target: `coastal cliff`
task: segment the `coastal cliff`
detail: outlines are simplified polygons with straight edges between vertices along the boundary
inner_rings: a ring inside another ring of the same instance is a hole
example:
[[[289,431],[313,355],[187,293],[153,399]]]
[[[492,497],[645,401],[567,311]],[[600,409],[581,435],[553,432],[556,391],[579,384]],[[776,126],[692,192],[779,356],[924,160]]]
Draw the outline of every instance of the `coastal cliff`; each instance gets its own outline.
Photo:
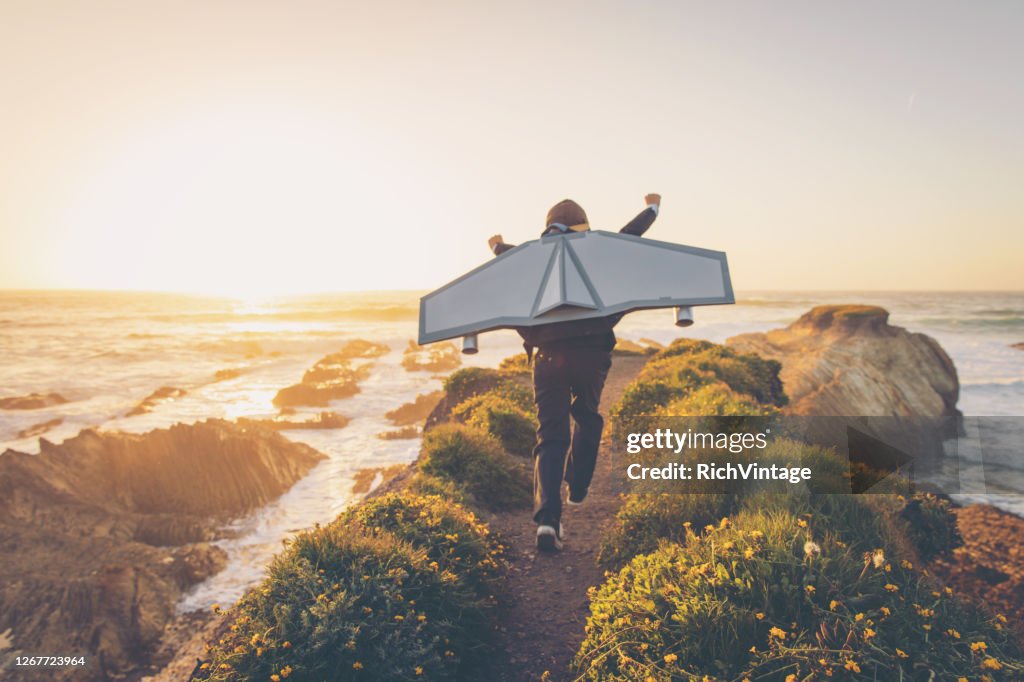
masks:
[[[0,632],[8,631],[13,646],[2,652],[3,657],[44,652],[88,652],[86,669],[68,668],[25,673],[21,679],[110,679],[145,664],[175,612],[175,605],[183,590],[224,568],[226,554],[210,542],[223,522],[267,504],[308,473],[324,456],[311,448],[291,442],[269,429],[241,426],[217,419],[190,425],[178,425],[140,435],[87,430],[59,445],[41,439],[41,454],[31,455],[9,450],[0,457],[0,543],[5,557],[0,567]]]

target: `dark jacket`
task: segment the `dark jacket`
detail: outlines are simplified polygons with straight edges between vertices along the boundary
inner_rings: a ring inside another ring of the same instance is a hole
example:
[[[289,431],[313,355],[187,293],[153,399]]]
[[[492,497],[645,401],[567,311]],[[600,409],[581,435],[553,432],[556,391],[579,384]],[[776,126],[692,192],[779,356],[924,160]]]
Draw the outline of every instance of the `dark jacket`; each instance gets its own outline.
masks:
[[[524,340],[524,344],[528,357],[532,357],[534,348],[547,349],[590,348],[604,350],[610,352],[616,344],[616,339],[612,328],[624,317],[622,313],[599,318],[558,322],[531,327],[521,327],[516,330]],[[656,211],[648,206],[618,232],[641,237],[651,226],[657,217]],[[515,245],[497,244],[494,250],[495,255],[499,255],[513,248]]]

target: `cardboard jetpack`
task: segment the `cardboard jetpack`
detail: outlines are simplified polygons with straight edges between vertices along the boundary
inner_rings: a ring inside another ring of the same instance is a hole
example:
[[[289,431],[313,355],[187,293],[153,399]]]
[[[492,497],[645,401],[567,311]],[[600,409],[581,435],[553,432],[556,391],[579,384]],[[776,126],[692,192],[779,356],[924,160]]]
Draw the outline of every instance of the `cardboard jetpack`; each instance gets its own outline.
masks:
[[[727,304],[735,302],[725,253],[606,231],[589,231],[546,236],[519,245],[421,298],[418,341],[421,345],[463,336],[463,353],[472,354],[478,351],[478,333],[499,329],[536,326],[556,322],[594,318],[645,309],[675,308],[675,324],[683,327],[693,324],[693,306]]]

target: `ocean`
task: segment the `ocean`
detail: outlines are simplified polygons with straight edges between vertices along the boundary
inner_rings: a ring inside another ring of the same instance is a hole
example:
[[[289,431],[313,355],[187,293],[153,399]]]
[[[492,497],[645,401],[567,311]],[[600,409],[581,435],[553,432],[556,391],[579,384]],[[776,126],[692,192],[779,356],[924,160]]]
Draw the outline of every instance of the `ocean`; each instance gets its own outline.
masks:
[[[289,534],[333,518],[356,497],[351,490],[357,470],[413,461],[418,453],[419,440],[381,440],[377,434],[394,428],[383,414],[441,386],[441,379],[430,372],[409,372],[401,367],[402,352],[416,335],[417,293],[399,292],[323,295],[252,301],[170,294],[110,292],[0,292],[0,397],[56,392],[68,399],[68,403],[36,410],[0,410],[0,449],[39,452],[37,437],[18,438],[19,432],[48,420],[63,420],[42,436],[56,443],[86,428],[137,432],[210,418],[269,417],[277,413],[270,401],[279,388],[298,382],[305,370],[348,340],[358,338],[387,344],[392,350],[378,360],[356,396],[335,402],[330,408],[352,419],[343,430],[288,430],[284,435],[319,449],[330,457],[280,499],[233,524],[231,538],[218,541],[230,555],[229,568],[190,591],[178,607],[184,611],[232,602],[261,577],[268,560]],[[877,304],[891,311],[890,323],[934,337],[954,360],[961,384],[960,408],[966,416],[1024,417],[1024,352],[1010,345],[1024,341],[1024,293],[866,292],[748,292],[737,293],[737,305],[696,309],[696,324],[684,331],[673,326],[670,310],[629,314],[615,331],[621,339],[652,339],[664,344],[682,335],[719,342],[737,334],[786,326],[814,305],[833,303]],[[961,443],[958,469],[935,475],[960,478],[962,502],[989,502],[1024,517],[1024,461],[1017,449],[1024,439],[1017,420],[1003,420],[1010,455],[981,469],[980,456]],[[465,365],[490,366],[522,350],[517,336],[509,331],[481,335],[479,355],[462,357]],[[160,404],[150,413],[127,417],[131,408],[162,385],[186,390],[184,396]],[[238,376],[216,382],[213,376],[220,370],[235,370]]]

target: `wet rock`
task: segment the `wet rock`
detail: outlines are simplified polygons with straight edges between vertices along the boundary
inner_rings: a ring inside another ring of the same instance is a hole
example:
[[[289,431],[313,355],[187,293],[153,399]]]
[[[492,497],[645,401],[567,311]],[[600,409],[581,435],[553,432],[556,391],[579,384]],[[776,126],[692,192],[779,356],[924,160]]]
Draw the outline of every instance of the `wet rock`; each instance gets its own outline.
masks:
[[[424,346],[417,345],[414,341],[410,340],[408,346],[403,353],[402,366],[408,371],[422,371],[447,372],[458,368],[461,364],[461,354],[458,348],[451,342],[446,342]]]
[[[17,439],[29,438],[41,435],[63,423],[63,418],[56,418],[47,421],[35,424],[19,431],[17,435]]]
[[[397,426],[406,426],[419,423],[426,419],[445,395],[445,391],[435,391],[428,394],[422,394],[417,396],[414,402],[408,403],[386,413],[385,417]]]
[[[310,369],[305,372],[301,382],[280,390],[273,399],[273,404],[278,408],[300,406],[326,407],[331,401],[353,396],[360,391],[358,384],[369,376],[371,364],[354,365],[352,360],[376,358],[389,352],[389,348],[385,345],[359,339],[348,342],[341,350],[323,357]]]
[[[15,396],[0,398],[0,409],[11,410],[28,410],[39,409],[64,404],[70,402],[58,393],[52,392],[47,394],[33,393],[22,396]]]
[[[168,386],[164,386],[157,389],[145,398],[126,414],[129,416],[135,416],[151,412],[158,405],[187,395],[187,391],[180,388]]]

